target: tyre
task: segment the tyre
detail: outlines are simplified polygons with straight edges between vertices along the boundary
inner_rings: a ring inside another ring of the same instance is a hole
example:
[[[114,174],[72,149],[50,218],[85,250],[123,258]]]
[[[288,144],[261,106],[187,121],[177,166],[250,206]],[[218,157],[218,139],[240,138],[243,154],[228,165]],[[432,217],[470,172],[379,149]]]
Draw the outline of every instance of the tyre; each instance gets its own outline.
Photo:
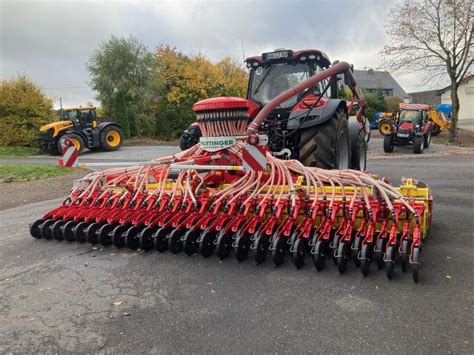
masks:
[[[333,116],[325,122],[316,126],[300,129],[299,154],[299,160],[304,166],[317,167],[327,169],[348,169],[350,165],[350,146],[348,124],[347,114],[341,109],[337,109]]]
[[[390,133],[392,129],[393,123],[393,121],[388,119],[383,119],[379,121],[379,131],[382,135],[386,135]]]
[[[432,128],[432,133],[431,131],[432,136],[436,136],[440,134],[441,132],[441,127],[438,125],[433,123]]]
[[[180,149],[182,150],[186,150],[190,148],[196,144],[199,143],[199,139],[202,135],[201,131],[198,125],[191,125],[184,131],[181,137],[180,142]]]
[[[65,139],[68,138],[71,142],[78,152],[78,154],[80,154],[84,151],[85,147],[84,141],[81,136],[75,133],[66,133],[57,140],[57,150],[60,154],[62,151],[62,146]]]
[[[429,148],[431,142],[431,138],[432,132],[431,134],[431,129],[430,127],[428,131],[425,135],[424,138],[424,142],[425,148]]]
[[[423,151],[424,147],[425,137],[423,136],[416,136],[414,137],[413,150],[415,154],[421,154]]]
[[[367,156],[367,138],[364,133],[363,129],[358,122],[350,122],[349,125],[350,138],[351,148],[351,169],[359,170],[362,171],[366,170]]]
[[[102,150],[109,151],[114,151],[119,150],[123,143],[124,135],[122,129],[115,125],[107,126],[101,131],[100,136],[100,146]]]
[[[385,153],[389,153],[393,152],[394,148],[394,146],[392,142],[392,138],[391,135],[386,135],[384,138],[384,144],[383,142],[384,151]]]

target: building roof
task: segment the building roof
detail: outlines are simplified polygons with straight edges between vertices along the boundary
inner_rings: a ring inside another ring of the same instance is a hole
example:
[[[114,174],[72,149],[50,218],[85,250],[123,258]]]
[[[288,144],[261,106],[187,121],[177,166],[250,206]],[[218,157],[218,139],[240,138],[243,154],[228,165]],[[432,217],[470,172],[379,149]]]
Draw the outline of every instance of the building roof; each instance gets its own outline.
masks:
[[[412,103],[421,104],[427,104],[433,107],[435,107],[440,104],[441,104],[441,97],[439,91],[440,90],[427,90],[429,91],[424,91],[409,93]]]
[[[370,69],[368,70],[354,70],[354,76],[359,86],[364,89],[393,89],[393,96],[398,97],[409,98],[409,96],[393,77],[392,78],[391,74],[385,71],[378,71]]]
[[[472,75],[469,75],[463,79],[460,83],[461,84],[466,82],[474,78],[474,74],[470,74]],[[448,86],[442,89],[438,90],[439,95],[440,95],[446,91],[450,89],[451,85]]]
[[[431,107],[429,105],[425,104],[421,104],[405,103],[400,103],[399,107],[403,110],[411,110],[422,111],[429,110]]]

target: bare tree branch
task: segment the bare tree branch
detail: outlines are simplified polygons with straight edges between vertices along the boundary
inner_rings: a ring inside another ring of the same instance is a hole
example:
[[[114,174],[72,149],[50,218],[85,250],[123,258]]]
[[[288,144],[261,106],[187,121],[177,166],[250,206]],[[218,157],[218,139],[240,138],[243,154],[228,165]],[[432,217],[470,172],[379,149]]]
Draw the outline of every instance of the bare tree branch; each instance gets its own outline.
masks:
[[[421,72],[425,74],[424,82],[429,83],[435,78],[449,77],[451,84],[452,118],[450,141],[457,140],[457,122],[459,110],[459,98],[457,89],[463,80],[472,73],[474,44],[473,45],[474,19],[474,0],[407,0],[396,5],[390,10],[392,22],[386,24],[386,31],[390,39],[381,52],[384,57],[384,64],[391,69],[408,73]]]

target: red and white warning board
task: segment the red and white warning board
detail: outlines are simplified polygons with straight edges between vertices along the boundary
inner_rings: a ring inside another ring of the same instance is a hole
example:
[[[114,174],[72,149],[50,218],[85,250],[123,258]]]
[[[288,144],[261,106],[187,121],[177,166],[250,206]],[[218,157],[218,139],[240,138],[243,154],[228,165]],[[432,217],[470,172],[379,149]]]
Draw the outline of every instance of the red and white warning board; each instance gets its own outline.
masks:
[[[242,158],[243,162],[242,163],[244,170],[253,171],[262,171],[266,169],[267,164],[266,155],[268,151],[268,145],[257,145],[245,144],[242,151]]]
[[[60,158],[58,163],[60,167],[77,167],[79,166],[78,155],[78,151],[74,145],[72,143],[70,139],[66,138],[61,142],[61,148],[62,158]]]

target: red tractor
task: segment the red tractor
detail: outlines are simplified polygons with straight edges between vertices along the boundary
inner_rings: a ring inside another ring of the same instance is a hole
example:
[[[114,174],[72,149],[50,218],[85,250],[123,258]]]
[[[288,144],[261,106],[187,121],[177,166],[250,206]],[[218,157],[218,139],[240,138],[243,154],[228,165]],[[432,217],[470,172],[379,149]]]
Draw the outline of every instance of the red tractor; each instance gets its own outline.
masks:
[[[257,133],[268,136],[268,146],[274,156],[284,159],[295,159],[308,166],[330,169],[351,169],[366,170],[366,138],[369,128],[364,124],[362,107],[356,121],[347,119],[354,103],[338,98],[338,81],[342,79],[342,75],[336,73],[328,79],[322,81],[296,95],[294,90],[293,96],[271,110]],[[245,59],[245,63],[250,72],[246,99],[225,97],[220,97],[199,101],[192,107],[199,119],[212,120],[222,115],[226,116],[243,114],[248,115],[248,122],[252,121],[265,107],[271,100],[297,86],[309,78],[331,67],[330,61],[326,54],[314,49],[296,51],[280,49]],[[193,123],[182,135],[180,147],[184,150],[198,143],[202,133],[197,123]],[[350,69],[344,73],[344,82],[351,87],[357,87]],[[359,96],[363,99],[363,94],[359,91]]]
[[[428,148],[431,142],[432,126],[428,113],[430,109],[430,105],[420,104],[400,104],[400,112],[395,124],[393,124],[391,130],[384,138],[384,150],[387,154],[393,152],[395,146],[403,146],[411,144],[413,145],[413,150],[415,154],[421,154],[425,148]]]

